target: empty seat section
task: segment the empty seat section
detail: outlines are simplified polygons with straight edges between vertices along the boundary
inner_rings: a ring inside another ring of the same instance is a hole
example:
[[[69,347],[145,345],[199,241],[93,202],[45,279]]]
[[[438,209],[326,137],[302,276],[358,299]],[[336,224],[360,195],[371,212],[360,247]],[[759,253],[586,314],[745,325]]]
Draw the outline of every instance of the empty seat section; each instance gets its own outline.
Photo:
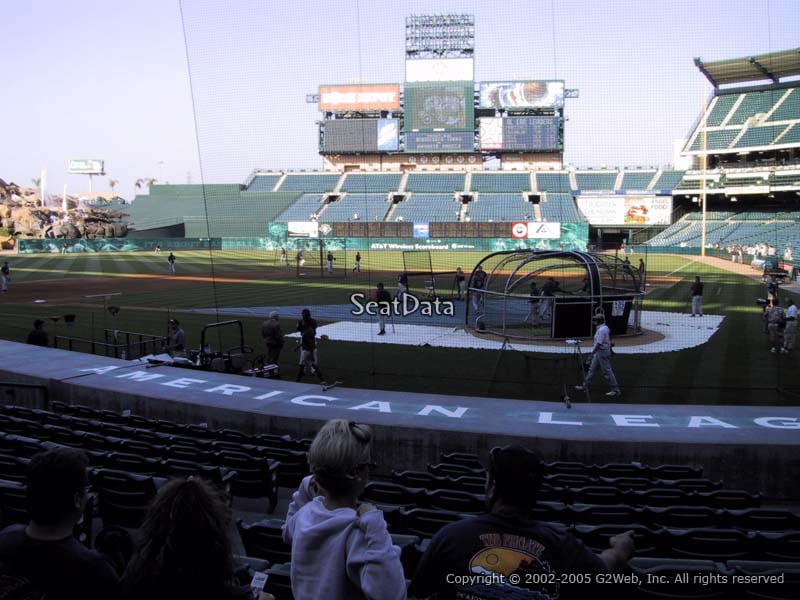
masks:
[[[405,200],[397,205],[391,217],[395,220],[427,222],[434,221],[458,221],[460,205],[455,202],[451,194],[436,194],[414,193],[406,196]]]
[[[711,111],[706,120],[706,126],[710,127],[714,126],[718,126],[722,124],[733,106],[741,94],[729,94],[718,96]]]
[[[408,177],[404,191],[409,192],[450,193],[464,190],[466,175],[463,173],[410,173]]]
[[[382,192],[388,192],[398,190],[403,175],[398,173],[388,174],[378,174],[348,173],[346,177],[340,191],[345,192],[373,193]]]
[[[316,213],[321,207],[322,194],[304,194],[277,217],[275,220],[280,222],[297,221],[308,221],[311,214]]]
[[[348,221],[382,221],[386,215],[389,205],[385,194],[363,194],[349,193],[328,204],[320,219],[327,222]]]
[[[728,122],[729,125],[737,125],[742,124],[750,118],[757,114],[764,113],[768,113],[776,103],[785,93],[781,90],[766,90],[768,91],[752,92],[746,93],[743,99]]]
[[[483,173],[477,172],[472,174],[471,187],[471,191],[496,193],[509,192],[521,192],[531,190],[531,185],[530,174],[526,172],[524,173]]]
[[[583,190],[614,190],[617,175],[617,171],[612,172],[575,172],[576,180],[578,189]]]
[[[738,127],[736,128],[731,128],[712,130],[706,131],[704,136],[703,132],[698,132],[689,149],[689,151],[727,149],[742,130]]]
[[[272,191],[281,176],[280,174],[270,174],[268,175],[256,175],[247,187],[247,191],[253,192],[260,191]]]
[[[537,189],[540,191],[566,193],[571,193],[571,186],[568,173],[564,172],[550,173],[543,173],[536,173]]]
[[[278,191],[298,191],[310,193],[321,193],[333,191],[338,183],[340,176],[339,174],[287,174]]]
[[[676,170],[664,170],[661,174],[656,182],[653,186],[654,189],[664,190],[669,189],[674,189],[682,179],[686,171]]]
[[[518,193],[481,193],[479,198],[468,205],[467,213],[472,221],[509,221],[530,220],[534,207]]]
[[[624,171],[623,178],[620,189],[627,190],[647,190],[656,173],[656,171]]]
[[[573,197],[570,193],[547,193],[541,202],[540,207],[542,218],[551,222],[584,222],[587,220],[578,209]]]
[[[788,127],[784,125],[776,125],[778,126],[766,125],[768,126],[753,127],[749,128],[737,141],[734,147],[738,148],[745,147],[749,147],[766,146],[772,144],[775,139],[779,135]]]
[[[776,121],[800,119],[800,88],[794,88],[789,90],[788,94],[773,112],[767,120],[770,121]]]

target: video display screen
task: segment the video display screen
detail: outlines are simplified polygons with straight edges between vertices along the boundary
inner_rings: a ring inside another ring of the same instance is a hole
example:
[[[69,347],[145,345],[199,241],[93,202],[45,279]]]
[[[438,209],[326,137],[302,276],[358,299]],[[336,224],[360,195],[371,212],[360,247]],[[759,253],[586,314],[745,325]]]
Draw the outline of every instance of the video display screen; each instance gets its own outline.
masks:
[[[474,127],[474,113],[473,82],[454,82],[446,83],[406,84],[404,100],[405,120],[404,130],[408,132],[413,131],[472,131]]]
[[[324,121],[323,153],[344,153],[384,152],[398,151],[398,119],[336,119]]]
[[[564,81],[518,81],[516,82],[481,82],[480,87],[480,108],[508,109],[562,107],[564,103]]]

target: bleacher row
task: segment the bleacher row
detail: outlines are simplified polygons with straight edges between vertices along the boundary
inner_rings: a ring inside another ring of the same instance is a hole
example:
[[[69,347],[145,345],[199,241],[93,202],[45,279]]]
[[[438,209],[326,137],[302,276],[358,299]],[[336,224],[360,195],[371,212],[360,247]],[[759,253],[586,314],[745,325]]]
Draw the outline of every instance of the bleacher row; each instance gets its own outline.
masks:
[[[753,245],[767,242],[776,247],[781,255],[786,247],[800,248],[800,212],[789,212],[771,213],[762,211],[735,213],[728,211],[715,212],[709,210],[706,215],[706,243],[723,247],[731,245]],[[678,246],[697,247],[701,244],[702,234],[702,222],[700,213],[689,213],[649,240],[647,245],[656,246]]]
[[[594,190],[609,191],[632,190],[662,190],[674,188],[684,175],[684,170],[653,169],[568,171],[518,172],[473,172],[409,173],[404,183],[402,173],[347,173],[341,174],[292,172],[284,174],[256,172],[245,187],[248,192],[302,192],[312,194],[322,194],[330,192],[357,193],[421,192],[434,194],[460,192],[515,193],[531,191],[568,193],[574,190]]]
[[[607,547],[610,536],[632,529],[637,547],[631,573],[690,572],[708,574],[789,572],[795,594],[800,570],[800,516],[788,510],[761,508],[761,494],[724,489],[722,483],[704,478],[702,468],[683,465],[648,466],[635,463],[592,465],[559,461],[546,463],[543,487],[533,516],[569,530],[597,552]],[[265,514],[274,510],[279,487],[289,494],[308,471],[305,453],[310,442],[267,433],[255,434],[163,420],[52,402],[49,411],[16,406],[0,406],[0,526],[26,521],[25,468],[32,455],[57,445],[82,448],[90,457],[94,510],[104,526],[137,527],[156,492],[171,476],[202,476],[226,490],[233,497],[268,498]],[[361,498],[382,508],[395,543],[402,547],[402,563],[409,579],[429,540],[443,525],[485,510],[485,472],[476,455],[443,452],[440,463],[428,466],[426,471],[394,470],[389,481],[370,481]],[[288,563],[292,554],[281,538],[282,519],[267,519],[249,523],[241,519],[236,523],[248,558],[239,559],[243,565],[269,572],[268,590],[278,598],[291,598]],[[633,590],[640,597],[652,597],[646,585]],[[686,586],[677,595],[660,597],[686,597]],[[664,594],[664,585],[649,590]],[[91,529],[83,539],[91,544]]]

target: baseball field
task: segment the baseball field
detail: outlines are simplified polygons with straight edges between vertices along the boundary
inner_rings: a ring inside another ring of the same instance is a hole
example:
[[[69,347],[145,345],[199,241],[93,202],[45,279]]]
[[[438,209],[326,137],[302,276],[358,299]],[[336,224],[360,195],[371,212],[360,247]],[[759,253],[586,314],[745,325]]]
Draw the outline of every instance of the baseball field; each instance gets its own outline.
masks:
[[[249,251],[176,251],[176,274],[168,273],[167,251],[158,254],[151,252],[6,255],[12,273],[9,291],[0,298],[0,336],[24,343],[35,319],[43,319],[52,346],[57,335],[57,347],[89,352],[92,342],[118,342],[125,331],[163,337],[170,318],[181,320],[189,348],[199,349],[204,326],[233,319],[242,322],[245,346],[254,359],[265,352],[260,325],[270,310],[278,310],[284,332],[293,333],[302,308],[307,306],[322,324],[370,323],[361,339],[326,337],[319,340],[320,366],[327,379],[348,387],[419,392],[556,401],[581,378],[574,355],[514,343],[502,350],[501,340],[460,348],[421,343],[398,316],[389,321],[389,335],[377,339],[377,318],[350,319],[352,293],[370,295],[380,281],[392,292],[404,259],[398,251],[364,251],[360,274],[353,271],[354,252],[338,258],[332,275],[311,260],[300,271],[289,257],[289,264],[280,263],[278,255]],[[770,353],[762,309],[755,301],[767,294],[755,270],[720,259],[650,253],[647,258],[647,283],[643,311],[673,314],[660,322],[662,334],[677,341],[675,351],[648,345],[649,338],[619,341],[620,346],[636,344],[625,352],[617,352],[612,364],[624,393],[619,402],[669,404],[796,405],[800,396],[800,371],[797,354]],[[452,271],[460,265],[468,274],[484,254],[461,252],[432,253],[433,271]],[[697,274],[705,281],[704,310],[709,319],[690,319],[689,286]],[[218,327],[208,330],[206,340],[216,350],[240,346],[237,327]],[[296,341],[288,338],[279,362],[284,379],[293,380],[297,369]],[[705,342],[683,348],[679,343],[687,328],[703,330]],[[452,275],[442,275],[437,285],[445,296],[452,290]],[[600,402],[607,388],[599,377],[590,399]],[[784,298],[799,291],[797,283],[780,290]],[[97,345],[94,352],[107,355],[111,346]],[[449,329],[463,328],[463,320]]]

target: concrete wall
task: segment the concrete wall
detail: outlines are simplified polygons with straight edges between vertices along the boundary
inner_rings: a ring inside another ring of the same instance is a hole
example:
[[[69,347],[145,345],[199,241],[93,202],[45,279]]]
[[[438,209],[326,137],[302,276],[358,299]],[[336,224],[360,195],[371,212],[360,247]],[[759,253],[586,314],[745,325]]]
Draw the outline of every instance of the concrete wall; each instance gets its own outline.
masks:
[[[515,441],[540,449],[546,460],[570,460],[596,464],[637,461],[646,465],[679,464],[702,466],[707,477],[724,481],[725,487],[763,492],[769,500],[800,500],[800,463],[797,459],[800,440],[800,412],[797,408],[753,407],[640,406],[613,404],[580,404],[568,411],[561,403],[417,394],[337,388],[323,392],[318,385],[252,378],[163,366],[151,368],[144,364],[1,341],[0,390],[4,402],[46,408],[48,399],[118,411],[126,409],[143,416],[255,432],[276,433],[311,438],[324,420],[337,417],[369,423],[377,430],[375,455],[382,476],[394,469],[425,469],[426,464],[439,462],[439,453],[456,451],[486,454],[491,447]]]

